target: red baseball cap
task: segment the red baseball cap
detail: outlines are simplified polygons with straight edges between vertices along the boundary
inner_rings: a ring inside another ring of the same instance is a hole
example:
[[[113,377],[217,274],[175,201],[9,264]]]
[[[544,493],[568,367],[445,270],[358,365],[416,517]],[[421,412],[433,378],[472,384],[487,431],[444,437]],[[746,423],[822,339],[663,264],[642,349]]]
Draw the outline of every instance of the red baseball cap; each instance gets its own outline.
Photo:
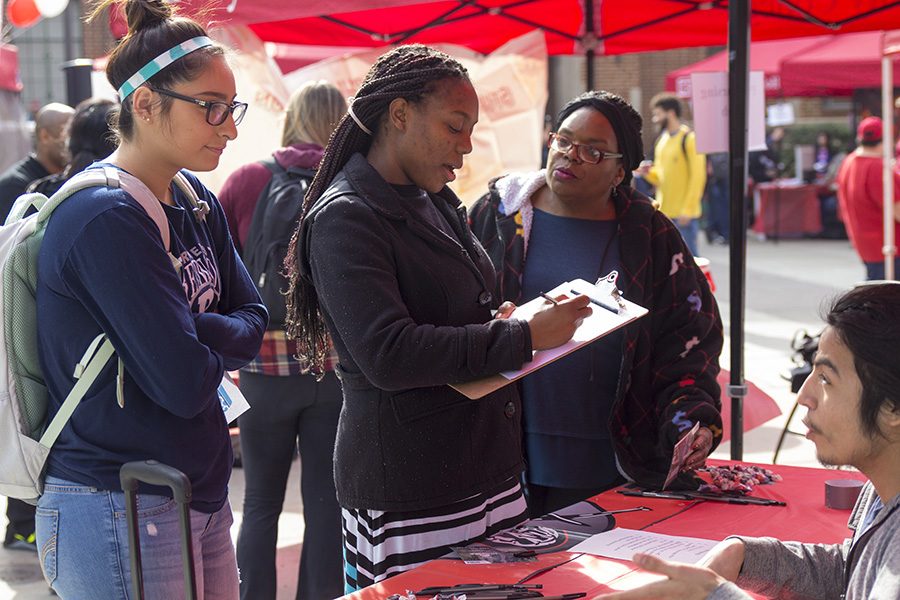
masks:
[[[873,143],[882,141],[883,137],[883,125],[882,120],[878,117],[867,117],[859,123],[857,131],[857,137],[862,142],[871,142]]]

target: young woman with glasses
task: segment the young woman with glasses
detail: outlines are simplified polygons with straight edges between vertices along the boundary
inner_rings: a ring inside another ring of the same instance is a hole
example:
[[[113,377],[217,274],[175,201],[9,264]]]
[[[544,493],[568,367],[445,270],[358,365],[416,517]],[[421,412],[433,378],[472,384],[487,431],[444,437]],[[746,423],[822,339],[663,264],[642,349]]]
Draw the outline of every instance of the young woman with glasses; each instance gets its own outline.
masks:
[[[723,338],[718,309],[703,274],[693,263],[674,224],[630,185],[632,174],[643,158],[640,115],[620,97],[607,92],[593,91],[573,99],[562,110],[548,139],[549,151],[545,170],[497,178],[472,209],[471,224],[498,270],[496,301],[521,302],[574,278],[593,281],[615,270],[624,297],[651,310],[649,315],[522,380],[527,494],[531,515],[541,515],[587,498],[626,479],[659,489],[667,476],[674,444],[698,421],[700,428],[684,467],[688,472],[700,466],[722,436],[717,364]],[[676,479],[674,487],[694,485],[689,472]]]
[[[160,0],[126,0],[123,4],[130,31],[108,59],[107,76],[122,101],[113,123],[119,145],[110,157],[89,167],[135,177],[145,202],[118,187],[86,188],[69,197],[52,213],[38,257],[37,312],[41,361],[50,393],[51,418],[74,383],[72,371],[93,339],[103,333],[111,341],[124,372],[111,360],[103,369],[52,447],[47,464],[45,491],[37,507],[37,541],[45,578],[61,598],[117,599],[127,597],[131,584],[128,537],[118,471],[123,463],[152,458],[185,472],[193,487],[190,514],[199,598],[237,599],[238,573],[230,532],[232,516],[226,491],[233,459],[227,423],[216,392],[225,371],[239,368],[256,356],[268,319],[255,287],[235,252],[222,209],[213,194],[188,172],[214,170],[247,106],[235,100],[235,80],[222,51],[195,21],[174,16],[171,6]],[[182,598],[183,582],[178,511],[168,488],[140,487],[138,505],[144,585],[148,598]],[[195,199],[174,181],[176,177],[195,191]],[[93,15],[115,3],[103,1]]]

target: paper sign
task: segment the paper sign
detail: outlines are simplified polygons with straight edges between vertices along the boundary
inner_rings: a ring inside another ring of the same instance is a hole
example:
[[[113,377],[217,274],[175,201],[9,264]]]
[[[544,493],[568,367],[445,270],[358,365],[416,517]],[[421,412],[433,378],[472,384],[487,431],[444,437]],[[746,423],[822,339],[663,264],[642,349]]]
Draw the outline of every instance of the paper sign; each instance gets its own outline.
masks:
[[[767,114],[767,124],[772,127],[779,126],[791,125],[795,122],[795,118],[793,104],[788,102],[770,105],[766,110]]]
[[[691,446],[699,429],[699,421],[674,445],[672,461],[664,484],[661,489],[665,490],[683,469],[685,461],[691,452]]]
[[[673,536],[643,531],[617,528],[610,531],[597,534],[569,549],[573,553],[582,552],[617,559],[631,560],[635,553],[649,554],[662,559],[693,564],[697,563],[719,542],[700,538]]]
[[[218,395],[227,423],[231,423],[250,408],[248,401],[226,373],[218,389]]]
[[[697,152],[706,154],[729,151],[729,121],[728,74],[725,72],[691,73],[691,85],[693,92],[694,129],[696,133]],[[749,76],[748,93],[748,108],[747,141],[749,151],[765,149],[765,103],[763,71],[752,71]]]

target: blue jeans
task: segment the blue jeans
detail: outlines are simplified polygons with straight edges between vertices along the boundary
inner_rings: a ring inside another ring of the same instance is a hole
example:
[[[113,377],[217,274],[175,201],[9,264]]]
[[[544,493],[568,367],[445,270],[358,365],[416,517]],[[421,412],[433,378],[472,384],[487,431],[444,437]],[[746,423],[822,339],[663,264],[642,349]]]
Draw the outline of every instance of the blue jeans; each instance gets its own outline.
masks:
[[[886,271],[884,259],[879,261],[871,262],[864,262],[866,270],[866,279],[870,281],[875,280],[885,280]],[[894,268],[894,279],[896,280],[900,275],[900,257],[895,257]]]
[[[682,225],[677,219],[674,222],[688,248],[693,256],[698,256],[697,246],[699,226],[699,219],[691,219],[686,225]]]
[[[727,179],[710,179],[708,183],[707,190],[709,205],[709,228],[726,240],[730,240],[730,203],[728,183]]]
[[[48,476],[36,513],[36,532],[41,566],[46,580],[60,597],[76,599],[118,600],[131,598],[131,570],[123,492],[106,491]],[[141,539],[141,554],[146,595],[147,599],[174,600],[184,598],[184,579],[179,518],[176,502],[170,497],[140,494],[137,502]],[[190,510],[198,597],[207,599],[232,600],[238,598],[238,571],[230,531],[232,516],[228,502],[217,513],[208,514]]]

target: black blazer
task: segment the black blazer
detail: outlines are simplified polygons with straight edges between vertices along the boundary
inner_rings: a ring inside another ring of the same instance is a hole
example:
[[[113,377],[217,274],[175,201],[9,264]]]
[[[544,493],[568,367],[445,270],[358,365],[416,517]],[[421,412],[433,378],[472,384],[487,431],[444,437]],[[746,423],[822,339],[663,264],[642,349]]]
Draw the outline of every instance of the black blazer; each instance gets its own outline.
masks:
[[[479,400],[470,400],[445,384],[466,381],[519,367],[532,356],[529,327],[520,320],[491,320],[495,273],[491,262],[467,226],[466,212],[454,194],[447,188],[430,197],[455,232],[455,240],[407,208],[395,190],[381,178],[361,154],[355,154],[311,210],[302,227],[297,251],[302,275],[312,280],[341,364],[335,369],[342,382],[344,399],[335,448],[335,481],[340,505],[350,508],[393,511],[428,509],[443,506],[481,492],[490,492],[523,469],[520,429],[521,407],[515,385],[509,385]]]

